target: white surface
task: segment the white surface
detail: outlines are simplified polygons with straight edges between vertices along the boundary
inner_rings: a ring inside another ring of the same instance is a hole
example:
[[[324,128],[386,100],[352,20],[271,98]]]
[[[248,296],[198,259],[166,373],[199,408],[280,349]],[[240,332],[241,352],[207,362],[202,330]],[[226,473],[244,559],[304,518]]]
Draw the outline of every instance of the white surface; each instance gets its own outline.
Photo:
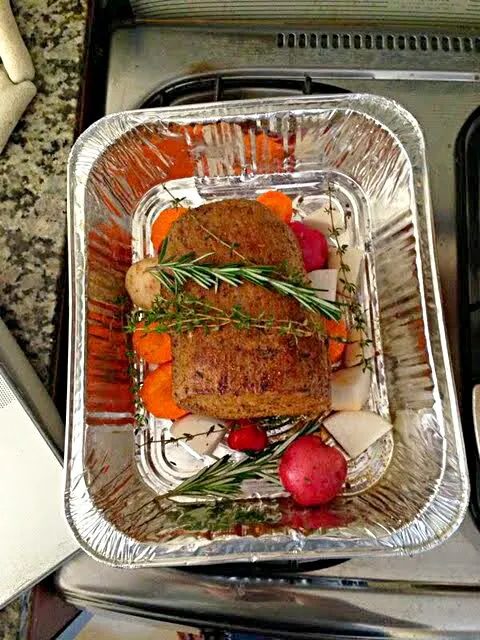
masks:
[[[446,542],[430,550],[417,555],[379,558],[359,558],[322,570],[319,575],[373,578],[393,580],[419,581],[463,585],[480,585],[480,534],[469,514],[457,532]],[[477,611],[479,594],[475,594],[474,598]],[[480,612],[477,618],[480,626]]]
[[[4,379],[0,376],[0,488],[0,565],[2,570],[0,574],[0,607],[23,590],[51,571],[76,550],[77,546],[67,527],[63,511],[63,491],[62,466],[47,443]]]
[[[480,585],[480,535],[469,514],[458,532],[444,544],[424,553],[410,557],[376,558],[378,559],[360,558],[320,571],[321,575],[327,575],[344,577],[381,578],[393,580],[419,581],[461,585]],[[391,615],[431,626],[436,629],[475,630],[472,637],[480,638],[479,591],[448,596],[444,593],[421,598],[419,594],[397,596],[393,593],[375,594],[375,610],[381,610],[384,615]],[[372,594],[359,591],[354,594],[355,605],[363,606],[368,610],[372,610]],[[336,590],[335,595],[348,600],[348,596]],[[405,636],[408,640],[412,637],[407,631]]]
[[[0,58],[10,79],[14,83],[20,83],[34,78],[34,67],[29,53],[22,39],[15,20],[11,10],[9,0],[0,0]],[[4,95],[0,92],[1,103],[3,103]]]
[[[389,616],[400,622],[393,637],[405,640],[434,638],[438,629],[444,631],[443,640],[459,637],[480,640],[480,535],[469,515],[457,533],[440,547],[412,557],[359,558],[308,574],[319,578],[332,577],[336,588],[331,589],[326,582],[309,585],[309,580],[290,581],[228,580],[218,581],[186,572],[163,569],[141,569],[133,571],[122,571],[99,563],[82,553],[64,565],[57,576],[57,585],[70,601],[93,610],[104,605],[148,617],[165,611],[188,612],[190,616],[208,616],[214,614],[227,617],[233,611],[240,616],[266,620],[281,619],[284,624],[298,624],[299,619],[321,627],[323,620],[346,620],[347,632],[352,621],[372,625],[372,637],[377,637],[373,631],[384,627],[384,616]],[[373,588],[352,584],[347,589],[337,583],[339,578],[385,580],[394,582]],[[438,584],[451,585],[452,589],[435,589]],[[421,582],[432,583],[430,588],[422,587]],[[456,635],[463,631],[470,635]]]
[[[36,88],[34,84],[28,80],[15,84],[11,81],[6,72],[0,65],[0,155],[5,146],[11,133],[30,102],[36,93]],[[0,10],[0,25],[1,23],[1,8]],[[0,59],[1,57],[1,46],[0,48]]]

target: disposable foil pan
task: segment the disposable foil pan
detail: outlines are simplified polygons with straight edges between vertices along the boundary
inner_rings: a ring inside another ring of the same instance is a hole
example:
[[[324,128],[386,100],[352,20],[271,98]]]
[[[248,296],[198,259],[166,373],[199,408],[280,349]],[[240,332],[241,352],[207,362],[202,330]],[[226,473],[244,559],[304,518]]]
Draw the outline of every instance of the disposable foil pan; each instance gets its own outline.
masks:
[[[93,125],[76,142],[69,160],[69,243],[71,304],[68,430],[66,456],[66,517],[82,547],[94,557],[118,566],[184,565],[220,562],[409,554],[425,550],[451,536],[464,518],[469,491],[462,437],[444,326],[435,259],[432,220],[423,136],[415,119],[397,103],[369,94],[330,97],[260,100],[127,112],[105,117]],[[139,428],[132,399],[127,340],[122,317],[125,272],[133,261],[151,253],[150,225],[175,196],[192,205],[227,197],[252,197],[272,187],[302,198],[299,217],[308,216],[308,199],[327,199],[351,219],[347,241],[366,253],[361,292],[376,353],[369,407],[392,421],[395,429],[349,466],[350,489],[325,508],[310,511],[296,507],[285,495],[271,496],[255,487],[244,499],[231,502],[177,503],[161,497],[167,483],[175,481],[175,468],[169,476],[162,461],[162,440],[170,423],[150,418]]]

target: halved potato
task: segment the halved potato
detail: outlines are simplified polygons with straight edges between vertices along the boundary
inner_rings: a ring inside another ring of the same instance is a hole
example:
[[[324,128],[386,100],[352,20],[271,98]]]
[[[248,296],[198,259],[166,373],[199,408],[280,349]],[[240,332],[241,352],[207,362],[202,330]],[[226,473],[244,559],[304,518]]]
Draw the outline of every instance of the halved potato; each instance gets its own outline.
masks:
[[[341,411],[326,418],[323,424],[326,429],[346,452],[352,458],[356,457],[362,453],[377,440],[391,429],[392,425],[377,414],[367,411]]]
[[[346,410],[359,411],[367,401],[369,396],[371,380],[371,371],[368,369],[363,370],[362,365],[349,368],[341,369],[332,374],[331,385],[331,408],[335,411]]]
[[[125,283],[127,291],[134,305],[147,310],[151,308],[155,297],[160,293],[161,287],[160,282],[148,271],[158,264],[158,257],[149,257],[141,260],[135,263],[128,269],[125,279]]]

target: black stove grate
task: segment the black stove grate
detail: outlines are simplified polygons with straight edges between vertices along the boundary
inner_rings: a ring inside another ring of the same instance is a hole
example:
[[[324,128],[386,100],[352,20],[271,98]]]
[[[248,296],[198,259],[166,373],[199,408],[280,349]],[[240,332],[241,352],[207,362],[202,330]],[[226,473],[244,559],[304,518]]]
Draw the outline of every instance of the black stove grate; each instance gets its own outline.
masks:
[[[301,74],[291,77],[285,77],[280,74],[276,75],[254,74],[250,73],[244,74],[211,73],[184,78],[159,88],[142,103],[138,108],[153,108],[198,103],[273,97],[295,95],[320,95],[344,93],[349,93],[348,90],[313,80],[308,74]]]

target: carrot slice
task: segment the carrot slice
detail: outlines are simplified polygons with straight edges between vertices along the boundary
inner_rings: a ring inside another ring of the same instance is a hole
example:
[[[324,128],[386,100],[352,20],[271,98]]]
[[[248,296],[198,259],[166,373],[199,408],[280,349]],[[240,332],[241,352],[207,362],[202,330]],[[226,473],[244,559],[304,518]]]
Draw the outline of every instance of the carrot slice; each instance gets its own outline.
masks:
[[[173,208],[168,208],[162,211],[152,226],[152,230],[151,237],[155,250],[158,250],[161,244],[168,234],[174,221],[180,217],[187,209],[180,207],[171,207]]]
[[[342,340],[347,338],[347,329],[345,321],[341,318],[338,322],[334,320],[326,319],[323,321],[328,338],[341,338]],[[339,362],[342,358],[346,344],[338,340],[332,339],[328,339],[328,350],[330,362],[332,364]]]
[[[133,347],[138,356],[142,358],[149,364],[163,364],[172,360],[171,339],[167,333],[159,333],[155,331],[155,327],[160,323],[151,323],[145,330],[145,322],[139,322],[133,334]]]
[[[257,197],[257,200],[266,206],[282,220],[286,223],[291,221],[293,210],[292,200],[284,193],[277,191],[268,191]]]
[[[140,395],[147,411],[160,418],[166,418],[174,420],[186,415],[189,412],[177,406],[173,398],[172,375],[172,363],[167,363],[160,366],[156,369],[148,374],[140,391]]]

